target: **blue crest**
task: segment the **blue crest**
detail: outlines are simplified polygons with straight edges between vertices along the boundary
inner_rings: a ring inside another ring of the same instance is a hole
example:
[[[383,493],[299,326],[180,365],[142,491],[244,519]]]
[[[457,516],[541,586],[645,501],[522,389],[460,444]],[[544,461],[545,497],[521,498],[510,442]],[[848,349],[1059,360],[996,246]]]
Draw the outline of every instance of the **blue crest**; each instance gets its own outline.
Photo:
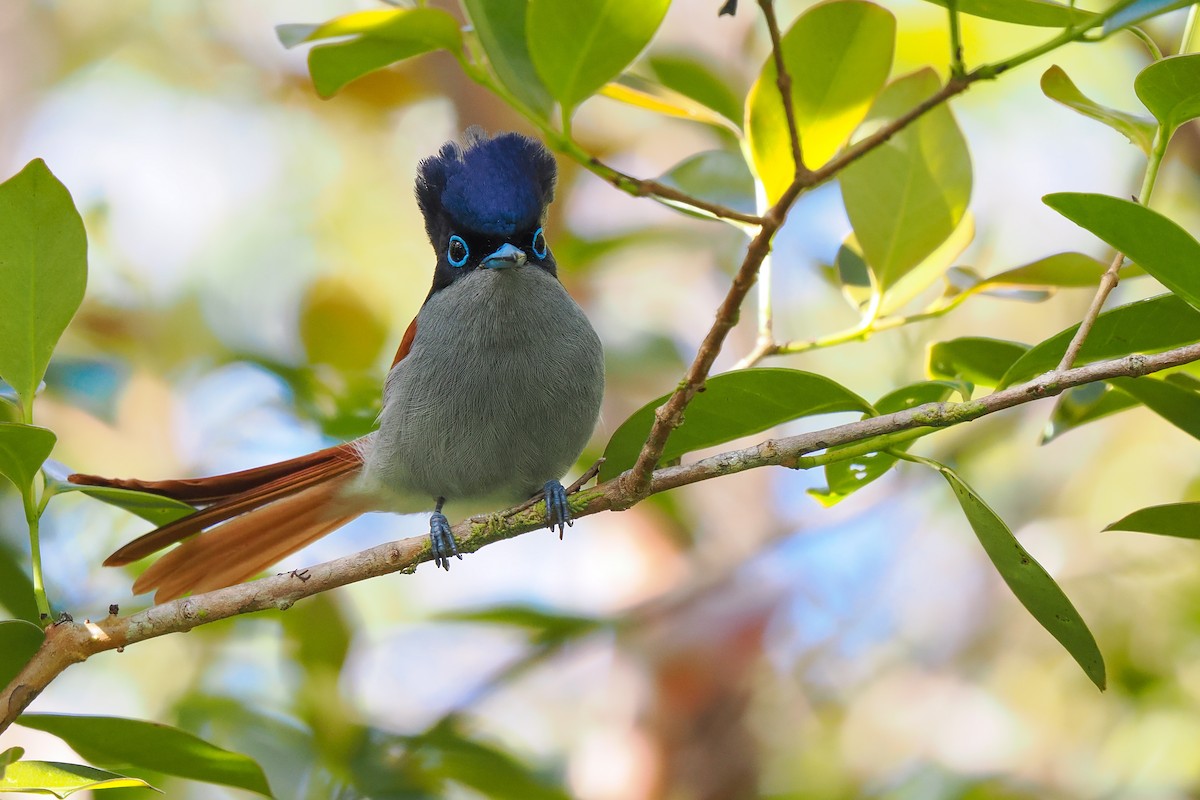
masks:
[[[416,186],[417,198],[432,239],[440,217],[449,216],[453,230],[462,229],[483,235],[505,237],[537,226],[546,207],[553,198],[556,175],[556,165],[553,157],[540,142],[517,133],[506,133],[490,138],[478,128],[468,130],[465,144],[448,143],[434,156],[423,160],[419,165]]]

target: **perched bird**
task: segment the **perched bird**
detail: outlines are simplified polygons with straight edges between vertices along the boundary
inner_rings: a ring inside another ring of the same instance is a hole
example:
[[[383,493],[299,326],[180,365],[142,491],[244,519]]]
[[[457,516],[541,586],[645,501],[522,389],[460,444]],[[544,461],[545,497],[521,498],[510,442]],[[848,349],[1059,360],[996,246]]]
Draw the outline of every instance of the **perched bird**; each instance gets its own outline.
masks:
[[[418,512],[432,509],[430,532],[436,564],[449,568],[450,555],[459,555],[445,511],[460,515],[500,507],[545,492],[548,526],[560,530],[571,521],[565,492],[559,479],[579,456],[597,421],[604,385],[601,342],[583,313],[561,284],[543,226],[556,184],[556,161],[538,141],[513,133],[489,136],[473,128],[462,145],[451,141],[417,167],[416,195],[437,260],[431,290],[403,338],[383,388],[383,406],[377,430],[357,440],[283,462],[229,474],[196,479],[148,481],[74,474],[71,482],[132,489],[172,497],[204,508],[130,542],[107,558],[106,566],[125,565],[179,541],[183,543],[150,566],[134,583],[135,594],[155,589],[157,602],[246,581],[279,560],[368,511]]]

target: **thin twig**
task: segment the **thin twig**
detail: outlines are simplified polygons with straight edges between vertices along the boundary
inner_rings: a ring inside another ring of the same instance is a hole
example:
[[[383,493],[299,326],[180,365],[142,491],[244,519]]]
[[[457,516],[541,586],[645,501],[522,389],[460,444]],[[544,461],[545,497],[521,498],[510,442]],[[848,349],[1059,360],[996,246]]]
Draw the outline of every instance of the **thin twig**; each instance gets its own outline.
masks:
[[[1119,282],[1119,271],[1124,260],[1124,255],[1118,252],[1109,266],[1102,276],[1096,293],[1076,332],[1068,346],[1058,366],[1059,370],[1071,369],[1105,303],[1109,295]]]
[[[239,615],[273,608],[286,611],[297,600],[362,580],[396,572],[409,572],[432,557],[427,536],[421,536],[388,543],[303,570],[285,573],[173,601],[126,616],[110,615],[97,622],[65,622],[49,627],[44,644],[0,695],[0,734],[9,727],[29,704],[64,670],[99,653]],[[1118,377],[1137,377],[1200,360],[1200,343],[1152,355],[1132,355],[1060,372],[1050,372],[1024,384],[999,391],[980,399],[961,403],[935,403],[786,438],[767,440],[748,448],[726,452],[693,463],[659,469],[651,475],[650,494],[764,466],[807,468],[830,462],[830,456],[807,456],[813,452],[901,432],[954,426],[1006,409],[1058,394],[1071,387]],[[467,553],[545,526],[543,516],[529,509],[507,517],[505,512],[466,520],[453,528],[461,551]],[[581,491],[571,497],[572,514],[577,518],[604,511],[628,508],[641,498],[628,494],[626,473],[591,489]]]
[[[746,295],[755,282],[758,269],[769,252],[774,235],[782,225],[790,208],[801,193],[823,183],[872,150],[880,146],[921,116],[965,90],[982,76],[973,74],[959,79],[952,79],[932,96],[862,140],[817,170],[807,171],[795,179],[772,208],[763,216],[763,224],[748,246],[746,253],[714,320],[683,380],[666,403],[656,410],[654,423],[634,467],[624,478],[630,498],[641,498],[648,489],[651,475],[670,434],[680,423],[685,409],[697,392],[701,391],[727,335],[736,323]]]
[[[791,152],[794,164],[794,177],[800,177],[806,170],[802,156],[802,144],[800,139],[797,120],[791,91],[792,79],[787,69],[781,43],[781,35],[772,0],[758,0],[767,26],[772,47],[772,56],[775,66],[777,87],[779,91],[789,134]]]

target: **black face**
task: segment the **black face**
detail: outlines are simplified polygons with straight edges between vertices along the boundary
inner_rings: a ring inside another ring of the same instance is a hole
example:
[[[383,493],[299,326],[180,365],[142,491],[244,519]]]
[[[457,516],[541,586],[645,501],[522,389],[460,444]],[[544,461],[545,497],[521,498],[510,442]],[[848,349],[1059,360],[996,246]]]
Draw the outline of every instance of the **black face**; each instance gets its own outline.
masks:
[[[506,244],[514,247],[524,255],[525,268],[536,267],[556,276],[556,263],[550,250],[543,227],[539,225],[534,228],[524,230],[512,236],[498,236],[474,233],[464,228],[457,232],[446,231],[439,239],[443,242],[435,271],[431,293],[440,290],[475,270],[513,267],[486,266],[488,257],[498,253]]]
[[[418,169],[416,192],[430,241],[438,257],[431,294],[480,269],[539,268],[556,275],[556,265],[542,228],[548,205],[553,199],[556,176],[555,160],[538,141],[511,132],[491,138],[476,129],[467,132],[466,144],[448,143],[433,157],[423,160]],[[489,265],[489,256],[498,258]]]

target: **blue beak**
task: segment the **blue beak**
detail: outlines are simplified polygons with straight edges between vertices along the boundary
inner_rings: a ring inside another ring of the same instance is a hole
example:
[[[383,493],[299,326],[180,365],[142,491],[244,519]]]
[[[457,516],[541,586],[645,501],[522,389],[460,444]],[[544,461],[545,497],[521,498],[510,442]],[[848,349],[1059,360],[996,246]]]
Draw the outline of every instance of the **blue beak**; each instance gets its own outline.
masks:
[[[506,243],[494,252],[484,258],[481,263],[483,267],[490,269],[503,269],[522,266],[526,263],[527,257],[524,251],[510,243]]]

